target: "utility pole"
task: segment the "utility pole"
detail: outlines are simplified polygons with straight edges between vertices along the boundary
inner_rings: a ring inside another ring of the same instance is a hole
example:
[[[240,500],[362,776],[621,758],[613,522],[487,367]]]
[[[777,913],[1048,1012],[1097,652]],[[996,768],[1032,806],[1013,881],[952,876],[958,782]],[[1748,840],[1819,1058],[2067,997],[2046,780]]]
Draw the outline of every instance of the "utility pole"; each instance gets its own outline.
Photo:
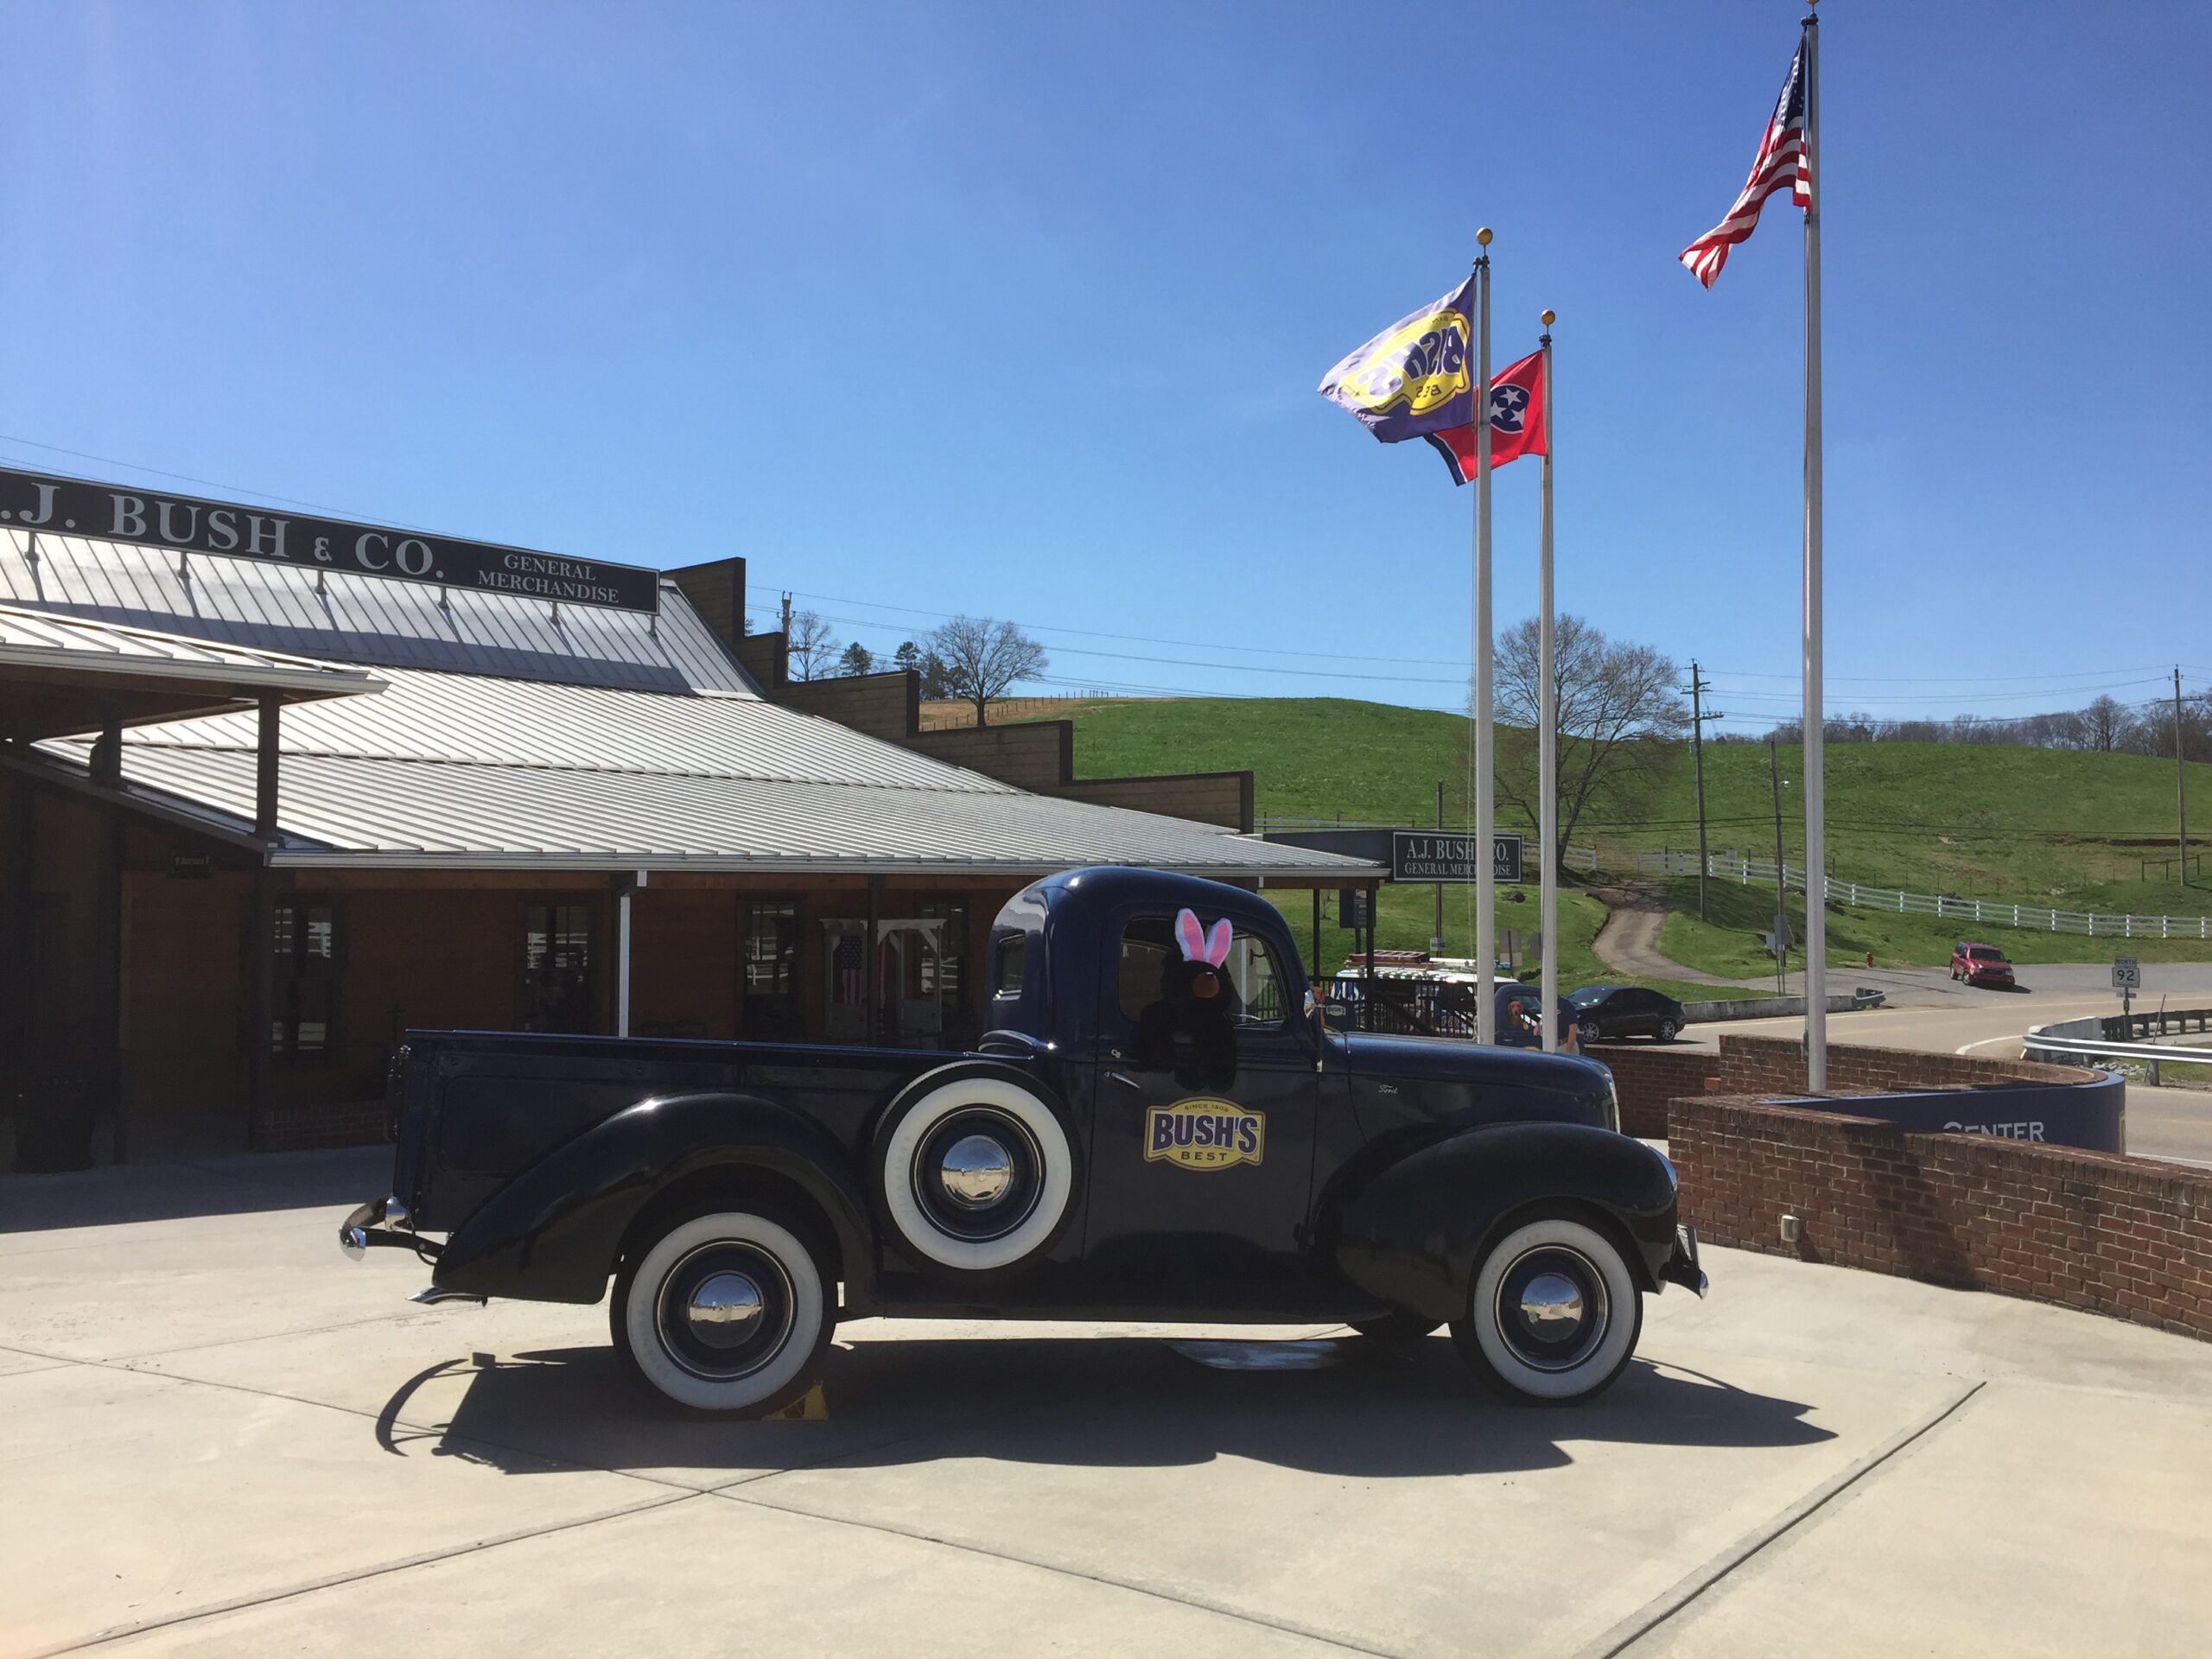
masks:
[[[1705,794],[1702,768],[1701,738],[1703,722],[1726,717],[1719,713],[1701,710],[1701,692],[1713,688],[1702,679],[1698,662],[1692,660],[1693,745],[1695,770],[1698,831],[1700,921],[1709,922],[1707,892],[1708,860]]]
[[[781,616],[781,628],[787,643],[791,636],[792,611],[792,594],[785,591],[781,595],[780,607]]]
[[[1775,741],[1768,740],[1773,799],[1777,896],[1773,934],[1777,965],[1777,995],[1786,995],[1786,887],[1778,768]]]
[[[2175,753],[2177,772],[2177,815],[2181,886],[2189,886],[2189,854],[2186,817],[2185,771],[2183,757],[2183,704],[2180,671],[2177,665],[2173,673],[2174,692]]]

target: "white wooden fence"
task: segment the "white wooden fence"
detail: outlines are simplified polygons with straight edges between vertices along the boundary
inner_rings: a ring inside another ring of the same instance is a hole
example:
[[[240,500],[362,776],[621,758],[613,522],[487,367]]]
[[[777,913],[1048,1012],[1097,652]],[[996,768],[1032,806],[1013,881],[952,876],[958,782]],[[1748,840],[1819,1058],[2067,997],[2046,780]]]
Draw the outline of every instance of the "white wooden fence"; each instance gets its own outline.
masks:
[[[1913,893],[1827,877],[1825,885],[1826,901],[1858,908],[1883,910],[1994,925],[2116,938],[2212,938],[2212,917],[2115,914],[2068,911],[1999,901]],[[1771,886],[1775,880],[1775,861],[1722,852],[1707,857],[1707,878]],[[1639,874],[1697,874],[1697,855],[1688,852],[1637,853],[1635,864]],[[1784,862],[1785,887],[1800,892],[1806,889],[1805,870]]]

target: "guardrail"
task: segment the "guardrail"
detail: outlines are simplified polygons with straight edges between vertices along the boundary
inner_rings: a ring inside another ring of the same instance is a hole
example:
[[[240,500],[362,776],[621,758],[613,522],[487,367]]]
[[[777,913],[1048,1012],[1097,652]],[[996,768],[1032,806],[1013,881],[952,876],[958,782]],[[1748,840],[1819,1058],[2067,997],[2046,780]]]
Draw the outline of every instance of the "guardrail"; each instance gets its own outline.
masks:
[[[1827,903],[2007,927],[2085,935],[2093,938],[2212,939],[2212,917],[2096,913],[1892,889],[1827,876],[1823,894]],[[1775,861],[1733,854],[1713,854],[1707,858],[1707,878],[1764,885],[1775,881]],[[1687,852],[1637,853],[1638,873],[1696,874],[1697,855]],[[1806,871],[1784,861],[1783,880],[1785,887],[1802,892],[1807,889]]]
[[[2024,1058],[2033,1060],[2106,1062],[2101,1069],[2113,1070],[2120,1064],[2132,1063],[2145,1065],[2149,1084],[2157,1087],[2161,1082],[2161,1066],[2171,1063],[2212,1066],[2212,1049],[2194,1050],[2146,1043],[2113,1040],[2085,1035],[2085,1028],[2101,1029],[2109,1022],[2098,1016],[2031,1027],[2022,1037]]]

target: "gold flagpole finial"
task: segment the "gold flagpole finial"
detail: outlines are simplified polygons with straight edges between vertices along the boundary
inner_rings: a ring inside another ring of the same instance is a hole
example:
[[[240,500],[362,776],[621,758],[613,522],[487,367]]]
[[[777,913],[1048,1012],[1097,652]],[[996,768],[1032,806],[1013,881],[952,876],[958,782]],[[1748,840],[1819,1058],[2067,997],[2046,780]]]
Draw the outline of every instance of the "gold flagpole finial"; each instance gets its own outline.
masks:
[[[1541,314],[1541,321],[1548,328],[1555,321],[1555,313],[1552,310],[1548,308]]]
[[[1477,239],[1479,245],[1486,249],[1491,241],[1493,235],[1492,232],[1488,226],[1478,228],[1477,234]]]

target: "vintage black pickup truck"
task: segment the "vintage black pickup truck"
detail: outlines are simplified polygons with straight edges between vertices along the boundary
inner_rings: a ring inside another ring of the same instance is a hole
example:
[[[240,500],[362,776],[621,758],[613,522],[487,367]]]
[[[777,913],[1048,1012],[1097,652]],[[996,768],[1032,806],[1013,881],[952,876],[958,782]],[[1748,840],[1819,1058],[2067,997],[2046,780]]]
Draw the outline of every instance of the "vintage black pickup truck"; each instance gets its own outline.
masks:
[[[594,1304],[613,1286],[612,1342],[628,1373],[668,1402],[698,1411],[762,1415],[795,1402],[818,1376],[836,1322],[871,1315],[1344,1323],[1379,1341],[1424,1337],[1445,1323],[1470,1367],[1509,1399],[1561,1403],[1591,1397],[1623,1371],[1640,1335],[1643,1295],[1671,1282],[1704,1292],[1694,1234],[1676,1223],[1674,1171],[1660,1154],[1619,1133],[1611,1074],[1587,1059],[1331,1029],[1313,1001],[1281,914],[1256,893],[1185,876],[1110,867],[1059,874],[1017,893],[995,920],[987,972],[991,1029],[969,1054],[772,1044],[410,1032],[391,1069],[394,1187],[341,1224],[344,1249],[410,1248],[434,1265],[424,1301],[494,1297]]]

